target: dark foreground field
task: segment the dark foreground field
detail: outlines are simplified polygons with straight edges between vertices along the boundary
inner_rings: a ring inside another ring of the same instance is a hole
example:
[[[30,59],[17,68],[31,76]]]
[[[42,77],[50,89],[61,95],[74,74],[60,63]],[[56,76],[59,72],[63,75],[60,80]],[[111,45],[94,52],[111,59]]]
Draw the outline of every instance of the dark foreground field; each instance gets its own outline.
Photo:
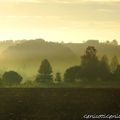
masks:
[[[0,120],[79,120],[84,119],[81,117],[85,114],[120,114],[120,89],[77,89],[79,88],[73,89],[68,88],[66,89],[59,89],[61,88],[51,89],[53,88],[45,89],[18,89],[12,88],[14,89],[0,89]]]

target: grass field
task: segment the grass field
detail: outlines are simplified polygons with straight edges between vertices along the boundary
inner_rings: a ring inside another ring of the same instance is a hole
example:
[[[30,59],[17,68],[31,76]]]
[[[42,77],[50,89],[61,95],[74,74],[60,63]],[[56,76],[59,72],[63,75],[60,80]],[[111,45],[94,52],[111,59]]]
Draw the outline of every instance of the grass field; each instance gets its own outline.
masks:
[[[92,89],[72,88],[46,88],[20,89],[13,88],[3,89],[1,87],[0,92],[0,120],[82,120],[84,114],[120,114],[120,89],[95,89],[97,88]]]

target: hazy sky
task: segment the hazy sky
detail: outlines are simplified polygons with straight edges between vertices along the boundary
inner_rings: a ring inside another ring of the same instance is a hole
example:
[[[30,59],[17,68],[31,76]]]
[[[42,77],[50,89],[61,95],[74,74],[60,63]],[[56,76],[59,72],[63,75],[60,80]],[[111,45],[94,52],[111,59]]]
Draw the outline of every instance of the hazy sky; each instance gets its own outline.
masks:
[[[38,38],[42,38],[48,41],[55,41],[76,42],[80,42],[85,41],[89,39],[98,39],[102,41],[109,40],[117,39],[120,43],[120,0],[0,0],[0,40],[7,39],[21,39]]]

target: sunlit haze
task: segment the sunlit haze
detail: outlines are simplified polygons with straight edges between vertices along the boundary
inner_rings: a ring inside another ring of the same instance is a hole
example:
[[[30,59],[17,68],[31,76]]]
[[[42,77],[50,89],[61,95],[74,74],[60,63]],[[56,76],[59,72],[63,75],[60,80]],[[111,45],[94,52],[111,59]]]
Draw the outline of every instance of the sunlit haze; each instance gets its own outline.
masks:
[[[117,39],[120,43],[120,0],[0,0],[0,40],[6,40],[11,39],[15,40],[22,39],[27,39],[42,38],[48,41],[52,41],[59,42],[63,41],[66,42],[81,42],[85,41],[89,39],[97,39],[101,41],[103,41]]]

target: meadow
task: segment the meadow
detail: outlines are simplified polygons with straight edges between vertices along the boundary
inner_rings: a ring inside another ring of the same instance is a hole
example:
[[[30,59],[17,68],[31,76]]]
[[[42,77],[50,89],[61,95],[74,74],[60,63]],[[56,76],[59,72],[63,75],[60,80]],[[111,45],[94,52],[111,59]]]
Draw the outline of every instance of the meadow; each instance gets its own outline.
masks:
[[[44,88],[38,89],[40,88],[28,89],[22,89],[9,88],[7,89],[0,89],[0,119],[3,120],[83,120],[83,116],[86,114],[112,114],[112,115],[116,114],[120,114],[120,89],[100,89],[94,88],[90,89],[74,88],[56,88]]]

